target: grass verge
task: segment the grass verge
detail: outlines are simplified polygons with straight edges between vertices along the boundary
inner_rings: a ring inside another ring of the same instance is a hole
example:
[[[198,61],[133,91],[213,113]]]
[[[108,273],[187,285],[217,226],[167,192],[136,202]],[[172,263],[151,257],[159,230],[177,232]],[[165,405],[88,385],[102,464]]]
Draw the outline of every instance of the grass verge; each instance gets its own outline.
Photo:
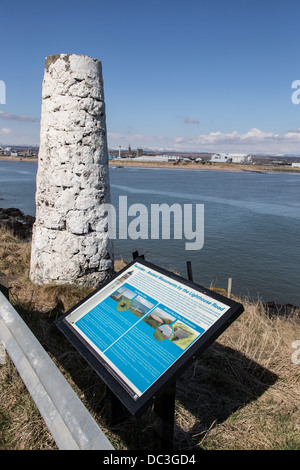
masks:
[[[238,299],[244,304],[245,312],[185,372],[176,382],[176,400],[174,446],[178,450],[212,449],[249,450],[300,450],[300,426],[299,419],[300,397],[300,365],[295,358],[294,342],[300,339],[299,308],[290,309],[288,315],[271,314],[263,304],[246,299]],[[129,417],[123,426],[107,427],[105,420],[105,386],[98,376],[59,331],[53,323],[56,318],[84,297],[90,291],[72,286],[60,286],[54,285],[39,287],[32,284],[29,279],[30,244],[21,242],[8,231],[0,229],[0,272],[4,272],[9,278],[10,292],[10,301],[28,325],[116,448],[124,450],[152,449],[153,417],[151,408],[139,420]],[[44,450],[56,449],[56,445],[11,360],[7,357],[5,365],[0,365],[0,449],[31,450],[40,449]],[[124,261],[118,260],[115,265],[116,271],[125,265]]]

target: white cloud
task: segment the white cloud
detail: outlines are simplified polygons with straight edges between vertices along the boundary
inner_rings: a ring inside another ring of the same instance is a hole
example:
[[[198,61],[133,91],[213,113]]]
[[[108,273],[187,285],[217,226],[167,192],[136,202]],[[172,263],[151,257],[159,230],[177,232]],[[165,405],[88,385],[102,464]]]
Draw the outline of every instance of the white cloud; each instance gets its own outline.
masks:
[[[134,134],[108,133],[109,147],[116,148],[120,145],[127,148],[129,143],[133,149],[139,147],[162,151],[173,150],[202,152],[200,151],[214,152],[221,151],[225,152],[258,153],[278,153],[289,153],[300,154],[300,129],[292,129],[282,134],[263,131],[257,128],[253,128],[243,134],[236,130],[226,133],[220,131],[216,131],[205,134],[200,134],[196,136],[179,136],[175,138],[138,134]]]
[[[38,136],[22,131],[17,131],[13,129],[9,128],[0,128],[0,145],[11,145],[9,146],[18,145],[39,145],[39,140]]]
[[[177,149],[183,150],[185,149],[201,151],[218,151],[222,150],[225,152],[234,151],[238,152],[240,151],[248,153],[262,152],[271,153],[300,153],[300,129],[290,130],[283,134],[262,131],[256,128],[253,128],[244,133],[240,133],[236,130],[226,133],[218,131],[207,134],[201,134],[197,136],[182,136],[174,139],[174,143]]]
[[[11,133],[11,129],[7,128],[3,128],[0,130],[0,134],[3,135],[7,135]]]
[[[0,117],[1,119],[12,120],[22,122],[34,122],[38,121],[34,118],[29,116],[23,115],[16,115],[11,113],[7,113],[2,110],[0,110]]]

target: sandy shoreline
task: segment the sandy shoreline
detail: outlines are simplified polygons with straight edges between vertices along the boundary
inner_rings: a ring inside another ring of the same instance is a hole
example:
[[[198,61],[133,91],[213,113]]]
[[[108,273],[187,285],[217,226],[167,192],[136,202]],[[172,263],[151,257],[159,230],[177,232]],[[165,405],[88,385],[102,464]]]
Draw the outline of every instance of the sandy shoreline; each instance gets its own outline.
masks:
[[[161,168],[174,169],[212,171],[226,171],[239,172],[244,171],[261,173],[278,172],[300,173],[300,168],[293,168],[290,166],[281,166],[255,165],[230,164],[226,163],[222,164],[218,163],[204,163],[206,164],[192,162],[188,163],[158,162],[152,162],[128,160],[114,160],[109,162],[109,166],[113,168],[122,167],[151,168]],[[0,161],[11,161],[34,162],[38,162],[38,158],[22,157],[18,157],[0,156]]]
[[[33,162],[37,162],[38,160],[38,158],[28,157],[16,157],[4,156],[0,156],[0,161],[16,161]]]
[[[293,168],[289,166],[279,167],[275,167],[264,165],[253,165],[231,164],[226,163],[222,164],[211,163],[204,163],[206,164],[192,162],[190,163],[181,163],[175,164],[171,162],[148,162],[126,161],[119,161],[114,160],[109,162],[110,167],[122,167],[159,168],[176,169],[191,170],[214,171],[223,171],[242,172],[240,171],[249,172],[265,173],[274,172],[287,172],[300,173],[300,168]]]

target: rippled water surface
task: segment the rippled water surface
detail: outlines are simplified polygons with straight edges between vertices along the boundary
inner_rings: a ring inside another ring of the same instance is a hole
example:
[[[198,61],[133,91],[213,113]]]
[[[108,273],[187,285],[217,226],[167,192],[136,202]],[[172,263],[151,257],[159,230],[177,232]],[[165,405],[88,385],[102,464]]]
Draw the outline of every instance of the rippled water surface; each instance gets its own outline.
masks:
[[[124,257],[129,260],[133,251],[137,250],[145,255],[148,260],[170,269],[174,269],[186,277],[186,261],[191,260],[195,282],[207,286],[213,285],[226,288],[228,277],[233,277],[233,292],[264,300],[300,305],[299,281],[300,251],[299,245],[300,223],[300,174],[281,173],[231,172],[204,170],[120,168],[110,170],[112,204],[118,209],[119,196],[127,196],[128,207],[135,203],[144,204],[150,212],[150,205],[166,203],[170,206],[175,203],[188,204],[204,204],[204,247],[197,251],[186,251],[185,246],[186,240],[129,240],[115,240],[115,255]],[[27,214],[35,215],[35,178],[38,164],[25,162],[8,162],[0,161],[0,207],[18,207]]]

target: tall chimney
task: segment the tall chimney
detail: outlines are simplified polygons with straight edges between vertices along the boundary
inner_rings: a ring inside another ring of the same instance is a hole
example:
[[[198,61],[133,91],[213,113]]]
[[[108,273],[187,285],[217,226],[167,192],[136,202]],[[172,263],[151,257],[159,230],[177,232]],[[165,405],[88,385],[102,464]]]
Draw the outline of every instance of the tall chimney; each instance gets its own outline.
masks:
[[[60,54],[46,57],[42,99],[42,109],[36,195],[36,219],[33,230],[30,275],[31,280],[36,284],[63,283],[95,287],[111,276],[113,268],[113,249],[106,230],[103,203],[110,203],[110,194],[105,109],[101,61],[86,56],[71,54]]]

